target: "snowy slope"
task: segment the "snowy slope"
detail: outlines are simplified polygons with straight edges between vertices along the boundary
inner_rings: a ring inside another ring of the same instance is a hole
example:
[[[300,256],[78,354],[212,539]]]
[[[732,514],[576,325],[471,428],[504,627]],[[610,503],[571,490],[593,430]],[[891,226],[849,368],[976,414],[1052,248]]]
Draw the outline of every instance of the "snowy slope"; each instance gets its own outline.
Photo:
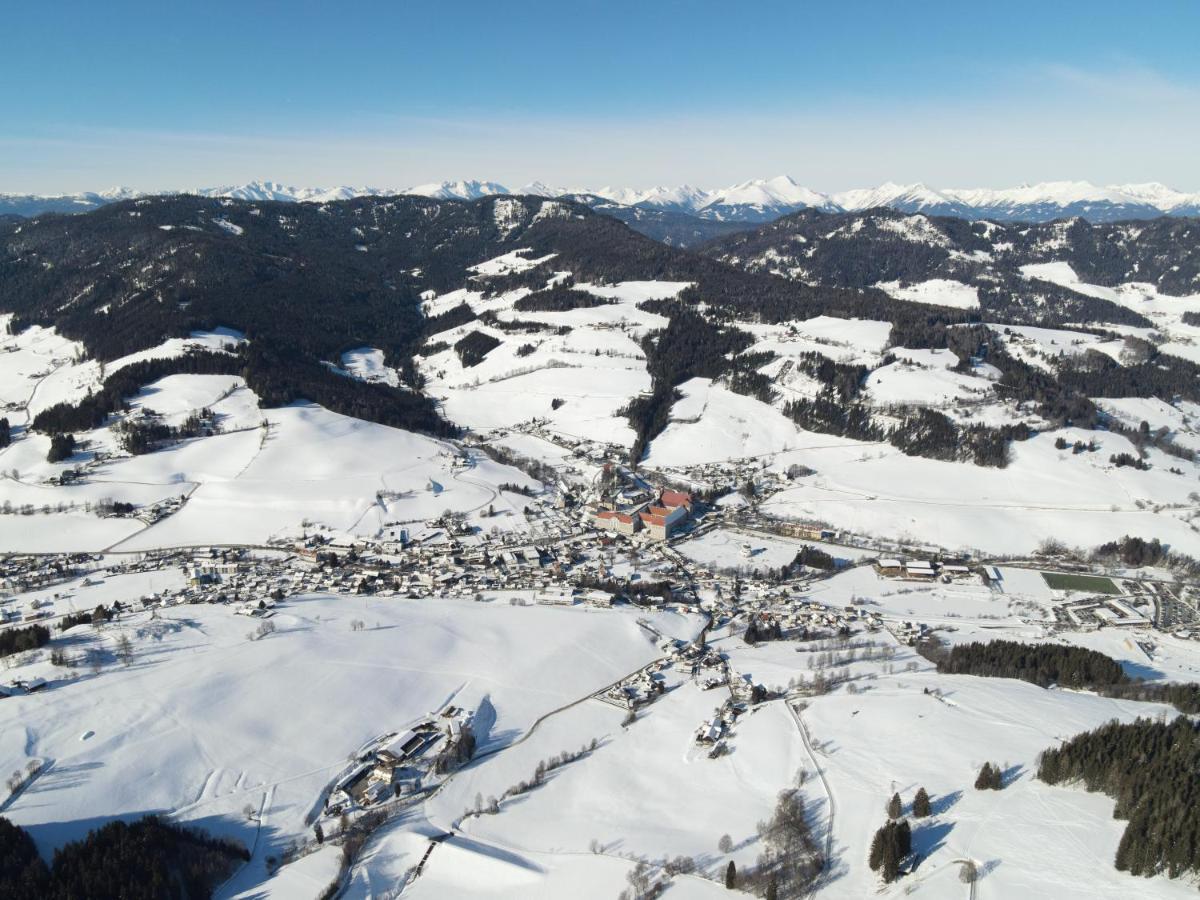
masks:
[[[6,701],[0,711],[0,757],[9,772],[31,755],[53,760],[52,768],[5,810],[5,816],[28,829],[44,853],[81,836],[99,819],[158,811],[239,838],[262,860],[308,830],[304,819],[323,787],[365,741],[454,701],[475,710],[486,701],[495,711],[495,724],[479,743],[507,743],[530,727],[539,715],[601,687],[659,653],[630,614],[617,611],[601,614],[448,600],[410,601],[311,596],[291,599],[275,617],[277,633],[258,641],[246,641],[252,622],[223,607],[194,607],[133,615],[105,634],[81,627],[74,645],[110,647],[121,630],[139,636],[136,666],[107,665],[99,677],[57,675],[46,662],[25,670],[27,677],[42,671],[56,682],[49,693]],[[258,824],[239,814],[247,802],[264,813],[257,843]],[[348,627],[354,617],[370,623],[361,633]],[[697,626],[674,617],[684,635]],[[90,596],[84,588],[78,602],[87,606]]]

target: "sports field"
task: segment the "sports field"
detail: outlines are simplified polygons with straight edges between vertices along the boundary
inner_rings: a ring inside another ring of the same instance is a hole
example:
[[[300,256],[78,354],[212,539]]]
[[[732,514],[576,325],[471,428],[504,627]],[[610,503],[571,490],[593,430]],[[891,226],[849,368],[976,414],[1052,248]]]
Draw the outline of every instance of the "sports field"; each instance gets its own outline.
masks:
[[[1042,572],[1042,577],[1051,589],[1069,591],[1079,591],[1109,594],[1121,594],[1120,590],[1112,580],[1106,577],[1066,573],[1050,573]]]

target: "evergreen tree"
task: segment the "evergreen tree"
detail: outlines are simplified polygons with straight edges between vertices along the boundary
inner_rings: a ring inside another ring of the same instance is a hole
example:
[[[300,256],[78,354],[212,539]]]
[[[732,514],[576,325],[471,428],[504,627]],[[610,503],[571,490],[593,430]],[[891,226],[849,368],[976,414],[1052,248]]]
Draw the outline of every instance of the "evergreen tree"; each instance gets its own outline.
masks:
[[[870,868],[874,871],[879,871],[886,882],[890,883],[898,877],[901,863],[911,852],[911,828],[906,820],[898,822],[893,819],[877,830],[872,841],[869,857]]]
[[[975,789],[980,790],[990,789],[992,782],[992,768],[990,762],[985,762],[980,771],[974,784]]]
[[[885,883],[890,883],[896,880],[899,876],[899,861],[894,852],[887,852],[884,856],[881,868],[881,874]]]
[[[869,866],[872,871],[878,871],[882,864],[884,851],[885,829],[881,828],[875,832],[870,846],[869,855]]]
[[[975,784],[976,790],[999,790],[1003,788],[1003,771],[1001,767],[986,761],[978,774]]]
[[[734,861],[730,860],[727,866],[725,874],[725,887],[731,890],[736,887],[736,866]]]
[[[56,433],[52,435],[50,447],[46,457],[49,462],[59,462],[71,457],[75,451],[76,443],[74,436],[68,433]]]
[[[914,799],[912,812],[914,817],[919,818],[928,817],[932,813],[930,799],[924,787],[921,787],[916,794]]]
[[[45,896],[49,878],[49,872],[32,839],[25,830],[14,825],[8,819],[0,817],[0,896],[14,900],[34,900]]]
[[[1193,683],[1150,683],[1131,679],[1118,661],[1099,652],[1084,648],[1049,644],[1030,645],[1005,640],[954,645],[937,663],[938,672],[1019,679],[1044,687],[1056,684],[1069,687],[1090,689],[1107,696],[1151,702],[1168,702],[1187,714],[1200,714],[1200,685]],[[1098,555],[1120,557],[1128,565],[1149,565],[1165,556],[1165,550],[1157,540],[1148,542],[1128,536],[1121,541],[1104,545],[1097,550]]]
[[[44,626],[35,624],[24,628],[10,628],[0,631],[0,657],[41,647],[50,641],[50,630]]]
[[[887,813],[890,819],[899,819],[902,813],[902,801],[898,793],[894,793],[887,805]]]

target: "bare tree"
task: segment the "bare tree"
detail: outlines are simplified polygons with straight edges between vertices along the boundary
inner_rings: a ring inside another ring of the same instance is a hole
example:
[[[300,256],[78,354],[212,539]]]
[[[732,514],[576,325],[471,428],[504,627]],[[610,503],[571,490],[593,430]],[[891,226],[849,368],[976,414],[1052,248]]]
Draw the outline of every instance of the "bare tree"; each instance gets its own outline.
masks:
[[[731,852],[733,848],[733,842],[731,836],[728,834],[723,834],[719,840],[718,845],[719,851],[723,854],[727,854]]]
[[[254,633],[253,639],[257,640],[274,633],[276,630],[276,626],[272,620],[262,620]]]
[[[653,886],[653,880],[649,864],[644,860],[639,860],[633,869],[627,874],[627,878],[632,896],[638,900],[649,895]]]
[[[121,633],[117,640],[117,644],[116,655],[123,665],[127,667],[131,664],[134,652],[132,642],[127,633]]]

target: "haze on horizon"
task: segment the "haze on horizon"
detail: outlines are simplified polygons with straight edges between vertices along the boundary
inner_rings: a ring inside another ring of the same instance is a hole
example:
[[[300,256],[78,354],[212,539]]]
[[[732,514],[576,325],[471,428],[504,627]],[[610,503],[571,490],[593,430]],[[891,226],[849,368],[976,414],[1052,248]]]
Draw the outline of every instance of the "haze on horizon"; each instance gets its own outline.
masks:
[[[1088,180],[1098,184],[1160,181],[1184,191],[1200,189],[1193,149],[1200,141],[1200,65],[1191,40],[1200,25],[1200,6],[1170,1],[1132,13],[1117,3],[1010,4],[990,9],[935,1],[913,9],[874,1],[842,9],[770,2],[736,10],[717,3],[582,3],[568,19],[558,4],[530,2],[519,17],[484,3],[403,4],[362,3],[350,11],[322,3],[215,4],[188,9],[119,0],[103,7],[79,2],[16,6],[7,11],[9,42],[0,67],[7,90],[0,134],[0,192],[59,193],[123,185],[142,190],[180,189],[270,179],[303,186],[349,184],[396,188],[445,179],[485,178],[516,187],[535,180],[571,188],[689,183],[708,188],[784,173],[823,192],[910,180],[941,187],[1005,187],[1047,180]]]

